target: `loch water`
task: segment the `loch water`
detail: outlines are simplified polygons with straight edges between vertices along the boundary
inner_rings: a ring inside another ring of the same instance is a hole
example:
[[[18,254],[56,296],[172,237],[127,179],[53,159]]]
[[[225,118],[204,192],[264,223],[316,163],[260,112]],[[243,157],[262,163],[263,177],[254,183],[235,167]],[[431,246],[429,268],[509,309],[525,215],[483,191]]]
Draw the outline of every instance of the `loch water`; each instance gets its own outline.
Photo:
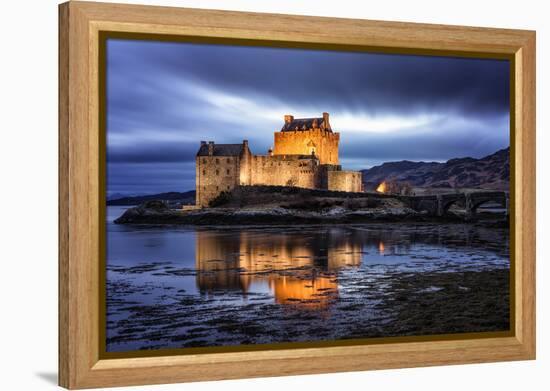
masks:
[[[109,206],[107,210],[106,252],[106,320],[107,352],[120,352],[137,350],[317,341],[440,333],[499,331],[508,326],[507,310],[509,290],[506,276],[509,272],[509,235],[506,229],[485,227],[473,224],[359,224],[324,226],[228,226],[220,227],[138,226],[117,225],[112,222],[126,207]]]

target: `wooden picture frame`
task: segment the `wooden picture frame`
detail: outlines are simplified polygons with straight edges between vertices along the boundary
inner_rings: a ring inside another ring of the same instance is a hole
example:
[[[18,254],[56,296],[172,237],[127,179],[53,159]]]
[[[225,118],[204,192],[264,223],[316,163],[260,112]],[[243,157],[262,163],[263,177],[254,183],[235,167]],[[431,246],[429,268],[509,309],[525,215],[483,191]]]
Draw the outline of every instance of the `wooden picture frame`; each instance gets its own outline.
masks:
[[[531,359],[535,359],[535,32],[530,31],[329,18],[97,3],[73,1],[59,5],[59,384],[69,389],[303,374]],[[232,40],[304,47],[348,48],[386,52],[508,58],[512,61],[511,109],[512,205],[511,256],[513,260],[511,279],[512,330],[508,334],[492,337],[391,339],[367,344],[252,351],[106,359],[100,355],[100,307],[102,271],[98,257],[104,249],[100,239],[102,171],[105,163],[101,151],[100,69],[98,65],[101,54],[99,38],[104,31],[122,33],[155,34],[166,37],[191,37],[198,40]]]

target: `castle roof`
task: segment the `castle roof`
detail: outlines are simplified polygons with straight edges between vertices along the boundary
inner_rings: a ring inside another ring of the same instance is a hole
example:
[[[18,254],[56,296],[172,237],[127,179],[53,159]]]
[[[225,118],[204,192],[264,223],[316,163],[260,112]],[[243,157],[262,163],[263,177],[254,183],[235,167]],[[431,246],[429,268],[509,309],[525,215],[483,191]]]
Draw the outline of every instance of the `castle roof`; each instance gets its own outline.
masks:
[[[295,118],[289,115],[285,116],[285,123],[281,130],[282,132],[289,131],[305,131],[318,128],[332,132],[328,118],[328,114],[325,114],[324,117],[304,118]]]
[[[218,144],[212,143],[213,151],[212,156],[239,156],[243,150],[243,144]],[[209,145],[205,143],[200,146],[198,153],[197,151],[197,156],[209,156]]]

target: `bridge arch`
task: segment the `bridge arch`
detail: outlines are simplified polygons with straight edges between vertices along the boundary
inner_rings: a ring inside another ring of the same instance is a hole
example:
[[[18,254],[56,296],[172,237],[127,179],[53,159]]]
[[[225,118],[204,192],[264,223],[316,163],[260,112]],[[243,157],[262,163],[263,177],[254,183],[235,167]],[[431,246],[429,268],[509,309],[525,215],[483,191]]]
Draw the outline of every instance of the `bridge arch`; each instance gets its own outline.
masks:
[[[419,212],[427,212],[431,215],[433,215],[437,213],[438,207],[438,203],[436,198],[434,197],[426,197],[418,200],[415,205],[414,209]]]
[[[493,199],[487,198],[488,199],[483,199],[472,203],[471,208],[471,213],[476,213],[479,207],[485,204],[490,203],[495,203],[499,205],[504,209],[507,211],[508,207],[508,204],[506,199],[502,199],[498,198]]]
[[[440,208],[440,215],[444,215],[448,213],[450,208],[454,205],[459,205],[463,207],[468,212],[468,201],[466,197],[463,193],[448,195],[441,196],[440,203],[441,203]]]

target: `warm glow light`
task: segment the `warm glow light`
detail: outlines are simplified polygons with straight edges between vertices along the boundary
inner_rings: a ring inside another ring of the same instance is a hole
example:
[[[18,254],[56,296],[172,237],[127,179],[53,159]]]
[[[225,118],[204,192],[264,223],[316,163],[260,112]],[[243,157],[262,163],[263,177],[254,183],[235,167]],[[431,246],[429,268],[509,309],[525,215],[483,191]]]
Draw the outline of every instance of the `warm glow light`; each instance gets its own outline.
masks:
[[[384,243],[381,240],[379,243],[379,253],[382,254],[384,253],[385,249]]]
[[[311,279],[302,279],[289,276],[270,277],[270,286],[274,294],[276,302],[280,304],[291,304],[303,308],[308,309],[325,308],[338,294],[338,286],[333,277],[318,277]]]
[[[380,183],[376,189],[376,192],[383,193],[385,193],[387,188],[386,182],[384,181],[381,183]]]

